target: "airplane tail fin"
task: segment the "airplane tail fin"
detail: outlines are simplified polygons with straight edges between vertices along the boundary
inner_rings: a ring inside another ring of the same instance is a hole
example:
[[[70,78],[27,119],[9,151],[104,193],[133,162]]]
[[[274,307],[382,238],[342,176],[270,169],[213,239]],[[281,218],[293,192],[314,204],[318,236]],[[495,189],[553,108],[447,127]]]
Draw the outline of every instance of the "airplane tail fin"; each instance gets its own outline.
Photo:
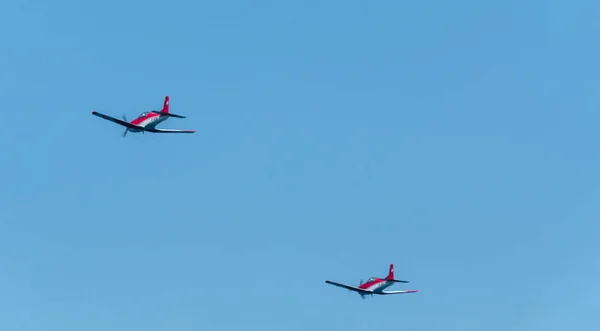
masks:
[[[169,96],[165,96],[164,103],[163,107],[161,111],[163,113],[169,113]]]
[[[156,113],[167,116],[171,117],[180,118],[185,118],[185,116],[178,115],[170,113],[169,112],[169,102],[170,104],[169,96],[165,96],[164,103],[162,110],[158,111],[154,111],[154,113]]]
[[[408,283],[409,281],[402,280],[398,280],[394,279],[394,265],[392,264],[391,263],[389,268],[389,272],[388,277],[387,275],[386,280],[395,282],[400,283]]]
[[[392,264],[390,264],[389,271],[389,273],[387,277],[386,278],[386,279],[393,280],[394,278],[394,265]]]

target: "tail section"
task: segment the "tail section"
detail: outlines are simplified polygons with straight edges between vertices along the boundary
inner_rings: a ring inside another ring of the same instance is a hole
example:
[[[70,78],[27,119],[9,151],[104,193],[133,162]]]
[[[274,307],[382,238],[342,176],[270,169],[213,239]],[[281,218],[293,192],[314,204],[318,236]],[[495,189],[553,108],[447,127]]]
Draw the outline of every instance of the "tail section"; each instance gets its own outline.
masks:
[[[158,111],[154,111],[154,113],[157,113],[166,116],[178,118],[185,118],[185,116],[184,116],[173,114],[169,112],[170,104],[170,100],[169,96],[165,96],[164,103],[162,110]]]
[[[392,264],[391,263],[389,268],[389,272],[388,276],[385,279],[389,281],[400,283],[409,283],[409,281],[401,280],[394,279],[394,265]]]
[[[389,273],[387,277],[386,278],[386,279],[391,280],[395,279],[394,278],[394,265],[392,264],[390,264],[389,271]]]
[[[161,113],[169,113],[169,96],[165,96],[163,108],[162,107]]]

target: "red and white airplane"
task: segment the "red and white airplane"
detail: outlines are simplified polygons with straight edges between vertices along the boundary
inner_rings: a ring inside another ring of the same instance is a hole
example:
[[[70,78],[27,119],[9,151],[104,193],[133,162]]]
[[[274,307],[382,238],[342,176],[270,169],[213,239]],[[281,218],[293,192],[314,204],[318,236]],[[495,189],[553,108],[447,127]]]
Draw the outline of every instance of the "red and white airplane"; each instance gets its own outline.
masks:
[[[136,133],[137,132],[170,133],[195,133],[196,130],[159,129],[155,128],[158,124],[166,120],[170,117],[185,118],[184,116],[173,114],[169,112],[169,96],[165,96],[163,108],[159,111],[152,111],[144,112],[135,119],[129,122],[128,123],[124,115],[122,120],[121,120],[93,111],[92,114],[104,119],[108,120],[126,127],[126,129],[123,134],[124,138],[128,131]]]
[[[381,295],[399,294],[410,293],[415,293],[420,290],[411,290],[389,291],[385,291],[383,290],[391,286],[395,283],[407,283],[410,281],[398,280],[394,279],[394,268],[393,264],[390,264],[388,276],[382,279],[375,277],[370,278],[364,283],[361,281],[358,287],[356,287],[327,280],[326,283],[336,286],[348,289],[359,293],[364,300],[364,295],[374,295],[372,294]]]

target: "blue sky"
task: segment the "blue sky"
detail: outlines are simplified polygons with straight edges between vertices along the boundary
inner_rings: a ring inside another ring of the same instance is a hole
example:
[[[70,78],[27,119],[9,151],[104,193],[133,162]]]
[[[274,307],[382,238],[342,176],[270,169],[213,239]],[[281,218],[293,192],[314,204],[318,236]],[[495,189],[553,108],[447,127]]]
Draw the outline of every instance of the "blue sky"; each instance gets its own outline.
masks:
[[[29,331],[298,330],[567,330],[598,330],[599,284],[600,155],[598,151],[599,29],[597,2],[507,0],[490,2],[472,0],[411,2],[389,1],[105,1],[99,2],[10,0],[2,2],[0,79],[3,113],[0,212],[0,329]],[[143,111],[160,108],[165,95],[171,96],[171,111],[189,118],[167,120],[161,127],[199,130],[193,135],[122,134],[123,128],[90,115],[92,110],[131,119]],[[323,283],[328,279],[354,284],[371,276],[385,276],[392,262],[398,278],[412,281],[401,288],[422,290],[419,294],[361,299],[358,295]]]

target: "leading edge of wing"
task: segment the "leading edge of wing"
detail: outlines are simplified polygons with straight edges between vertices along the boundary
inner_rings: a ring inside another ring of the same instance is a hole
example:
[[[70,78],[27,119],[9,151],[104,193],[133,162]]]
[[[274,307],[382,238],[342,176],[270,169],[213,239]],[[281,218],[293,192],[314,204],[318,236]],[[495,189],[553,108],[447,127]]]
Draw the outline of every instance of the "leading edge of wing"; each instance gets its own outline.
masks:
[[[418,290],[401,290],[397,291],[383,291],[376,294],[389,295],[394,294],[398,294],[415,293],[420,291]]]
[[[149,132],[160,133],[194,133],[197,131],[195,130],[187,130],[169,129],[159,129],[153,128],[155,129],[144,129]]]
[[[356,287],[344,284],[331,281],[327,280],[325,283],[339,287],[345,288],[349,290],[354,291],[365,294],[369,294],[373,292],[369,291]]]
[[[120,120],[110,116],[94,111],[93,110],[92,114],[99,117],[112,122],[119,124],[128,128],[140,129],[144,129],[140,127],[122,120]]]

